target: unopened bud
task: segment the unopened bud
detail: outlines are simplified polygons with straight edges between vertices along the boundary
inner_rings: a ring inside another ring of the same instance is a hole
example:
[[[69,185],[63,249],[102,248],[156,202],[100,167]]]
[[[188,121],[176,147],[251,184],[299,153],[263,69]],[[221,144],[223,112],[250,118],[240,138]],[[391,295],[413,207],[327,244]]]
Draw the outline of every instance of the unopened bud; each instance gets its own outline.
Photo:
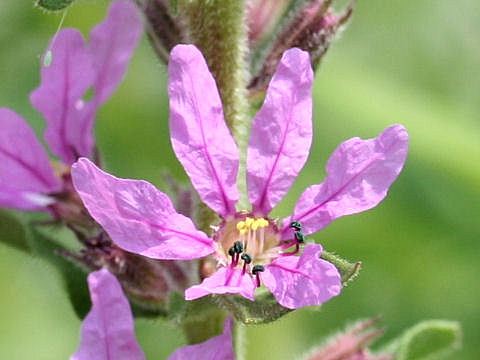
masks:
[[[170,51],[175,45],[188,42],[185,29],[178,16],[173,15],[173,13],[167,1],[161,0],[146,0],[140,7],[141,11],[145,14],[146,22],[146,31],[153,47],[160,59],[167,63]]]
[[[278,17],[282,14],[288,2],[287,0],[253,0],[249,2],[247,10],[248,34],[250,44],[253,44],[259,41],[267,35],[271,31],[274,24],[278,21]]]
[[[308,360],[389,360],[394,358],[391,354],[381,354],[373,355],[367,348],[370,344],[384,333],[384,330],[373,327],[378,321],[378,318],[364,320],[358,323],[344,332],[336,336],[321,347],[312,351],[305,359]]]
[[[255,93],[264,90],[268,84],[275,71],[283,53],[287,50],[293,47],[297,47],[310,53],[311,63],[315,70],[319,62],[326,52],[335,35],[343,24],[349,19],[352,13],[355,0],[346,9],[343,14],[336,14],[330,11],[329,7],[333,0],[319,1],[309,2],[299,9],[289,22],[279,31],[266,56],[260,69],[252,79],[248,87],[251,93]]]
[[[183,294],[186,288],[199,281],[198,274],[198,261],[190,261],[157,260],[127,252],[117,247],[103,231],[93,237],[85,237],[80,230],[72,227],[75,234],[85,246],[79,254],[62,250],[61,255],[65,256],[75,263],[91,270],[106,268],[119,280],[126,295],[143,309],[157,311],[164,313],[168,308],[168,303],[172,293]]]

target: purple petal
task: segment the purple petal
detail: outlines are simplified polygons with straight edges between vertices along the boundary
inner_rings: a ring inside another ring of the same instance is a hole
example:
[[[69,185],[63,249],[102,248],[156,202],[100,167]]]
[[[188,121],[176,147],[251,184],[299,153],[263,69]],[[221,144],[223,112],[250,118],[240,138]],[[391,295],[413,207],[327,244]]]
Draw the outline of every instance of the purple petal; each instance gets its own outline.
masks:
[[[91,30],[90,41],[90,51],[92,55],[96,76],[94,82],[95,97],[99,103],[105,102],[122,80],[126,71],[128,64],[141,36],[142,30],[142,23],[135,6],[131,1],[121,0],[112,3],[108,11],[106,19]]]
[[[222,334],[214,337],[202,343],[183,347],[175,351],[167,360],[193,360],[191,359],[200,360],[234,360],[235,358],[233,347],[232,331],[233,321],[231,318],[226,318],[224,325],[224,329]]]
[[[340,293],[341,289],[341,278],[339,273],[334,265],[320,258],[322,251],[322,246],[315,244],[310,244],[305,247],[300,257],[296,256],[287,256],[278,258],[269,265],[265,267],[265,271],[261,274],[261,278],[266,287],[272,292],[278,302],[283,306],[290,309],[294,309],[306,306],[310,306],[319,305],[329,300]]]
[[[195,285],[189,288],[185,292],[185,300],[193,300],[211,294],[239,294],[253,301],[254,301],[254,294],[256,287],[253,280],[248,273],[242,275],[242,270],[238,269],[232,269],[229,267],[221,267],[212,275],[204,279],[201,284]]]
[[[134,331],[134,322],[129,303],[123,292],[118,280],[106,270],[102,269],[92,273],[88,277],[88,282],[92,304],[92,307],[83,322],[81,330],[81,339],[79,347],[76,353],[71,356],[70,360],[143,360],[145,357],[136,339]]]
[[[136,8],[132,2],[120,0],[114,2],[110,5],[106,19],[91,30],[89,50],[95,72],[95,76],[93,80],[94,95],[93,99],[85,104],[85,111],[81,122],[79,122],[78,131],[82,136],[83,141],[81,145],[85,152],[90,152],[94,145],[94,140],[92,136],[92,132],[95,116],[99,108],[112,94],[123,79],[132,55],[139,41],[142,31],[142,24]]]
[[[312,140],[312,107],[311,88],[313,80],[313,74],[308,53],[294,47],[285,52],[269,85],[265,101],[261,109],[253,121],[247,159],[247,180],[249,196],[253,209],[266,215],[273,209],[289,190],[295,179],[307,160]]]
[[[170,79],[168,88],[170,99],[170,126],[172,146],[178,158],[191,180],[193,185],[204,202],[223,217],[236,211],[234,207],[239,197],[236,181],[239,162],[238,148],[225,123],[222,111],[222,105],[215,82],[200,51],[194,45],[178,45],[171,51],[169,66]]]
[[[87,109],[83,104],[81,99],[87,89],[92,85],[94,74],[92,63],[83,39],[81,33],[73,29],[63,29],[55,36],[48,48],[52,55],[51,65],[42,64],[41,73],[41,85],[31,93],[30,98],[32,104],[45,118],[47,125],[44,136],[53,153],[62,159],[65,163],[70,164],[74,162],[79,155],[89,156],[92,149],[85,149],[82,145],[84,139],[78,130],[80,127]]]
[[[43,208],[47,203],[39,201],[43,194],[52,193],[61,190],[61,184],[55,176],[48,157],[45,151],[32,130],[22,117],[8,108],[0,108],[0,206],[5,206],[23,210],[35,210]]]
[[[321,230],[336,218],[364,211],[374,207],[386,196],[388,189],[401,171],[407,156],[409,137],[404,127],[400,125],[394,125],[384,130],[377,138],[365,140],[355,137],[343,143],[334,151],[327,164],[327,175],[325,181],[321,184],[311,186],[304,191],[297,203],[292,216],[284,221],[284,238],[290,237],[291,233],[288,229],[288,224],[294,220],[301,222],[305,235]]]
[[[158,190],[151,184],[142,180],[119,179],[102,171],[86,158],[82,158],[72,166],[72,177],[75,188],[92,217],[105,229],[116,245],[128,251],[155,259],[176,260],[186,260],[203,257],[214,252],[213,241],[202,232],[197,230],[190,219],[176,212],[168,196]]]
[[[47,211],[47,206],[55,203],[56,200],[52,197],[36,192],[21,190],[10,187],[0,183],[0,207],[7,207],[19,210],[26,211]]]

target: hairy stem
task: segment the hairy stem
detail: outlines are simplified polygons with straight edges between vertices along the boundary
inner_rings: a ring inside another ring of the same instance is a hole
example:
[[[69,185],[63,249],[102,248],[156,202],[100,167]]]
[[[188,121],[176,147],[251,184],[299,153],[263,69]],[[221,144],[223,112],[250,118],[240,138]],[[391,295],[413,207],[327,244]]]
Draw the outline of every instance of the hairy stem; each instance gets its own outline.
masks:
[[[246,198],[246,180],[245,176],[246,148],[249,131],[249,126],[247,92],[247,40],[245,18],[246,0],[184,0],[179,2],[179,9],[187,24],[189,36],[193,43],[200,48],[206,59],[210,69],[216,80],[222,100],[225,119],[240,149],[240,167],[237,182],[241,196],[239,207],[244,209],[247,205]]]

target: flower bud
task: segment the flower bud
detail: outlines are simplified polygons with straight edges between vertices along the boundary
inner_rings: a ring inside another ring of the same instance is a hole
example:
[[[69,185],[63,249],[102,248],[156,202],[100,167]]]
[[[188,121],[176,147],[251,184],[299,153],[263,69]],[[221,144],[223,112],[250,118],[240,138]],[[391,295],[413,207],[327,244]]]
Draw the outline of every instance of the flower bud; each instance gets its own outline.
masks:
[[[393,355],[389,354],[380,354],[374,355],[367,349],[368,345],[382,335],[384,330],[372,327],[380,319],[374,318],[359,322],[349,329],[331,339],[323,346],[312,351],[309,355],[304,358],[307,360],[387,360],[393,359]]]
[[[278,18],[284,10],[289,1],[285,0],[253,0],[249,2],[247,10],[248,34],[250,45],[262,40],[271,30],[273,26],[278,19]]]
[[[312,65],[315,70],[321,59],[325,54],[330,44],[341,27],[350,18],[356,0],[352,1],[342,14],[337,14],[332,12],[329,7],[333,0],[326,0],[324,1],[318,1],[308,2],[300,8],[292,18],[280,30],[274,41],[267,52],[259,71],[254,76],[251,80],[248,87],[251,93],[255,93],[264,90],[269,82],[278,64],[283,53],[290,48],[296,47],[309,52]]]
[[[160,59],[167,63],[170,51],[175,45],[188,42],[185,29],[179,17],[174,15],[172,10],[167,1],[161,0],[146,0],[140,7],[145,16],[146,20],[145,28],[153,48],[157,53]]]
[[[66,252],[60,252],[74,262],[91,270],[105,268],[115,275],[120,282],[125,293],[132,301],[144,309],[162,313],[166,313],[171,295],[175,293],[183,294],[186,288],[198,281],[198,261],[174,261],[153,259],[127,252],[115,246],[107,234],[101,231],[98,236],[87,238],[77,228],[71,228],[85,247],[77,254]]]

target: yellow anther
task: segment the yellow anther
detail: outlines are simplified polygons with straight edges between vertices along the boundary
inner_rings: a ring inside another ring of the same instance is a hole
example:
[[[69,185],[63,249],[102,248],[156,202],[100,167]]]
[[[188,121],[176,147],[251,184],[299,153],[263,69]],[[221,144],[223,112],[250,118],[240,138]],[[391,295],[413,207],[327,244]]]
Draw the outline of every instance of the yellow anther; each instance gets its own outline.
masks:
[[[261,222],[260,220],[256,220],[252,223],[251,228],[254,232],[255,231],[260,227]]]
[[[245,228],[241,228],[243,229],[239,229],[240,236],[241,235],[245,235],[246,234],[248,230]]]
[[[236,226],[237,230],[241,231],[241,230],[245,229],[245,225],[246,225],[244,221],[239,221]]]
[[[247,228],[250,228],[254,221],[254,219],[249,217],[246,217],[245,222]]]
[[[263,228],[263,227],[267,227],[269,224],[268,220],[267,220],[263,218],[259,219],[259,220],[261,224],[260,227]]]

